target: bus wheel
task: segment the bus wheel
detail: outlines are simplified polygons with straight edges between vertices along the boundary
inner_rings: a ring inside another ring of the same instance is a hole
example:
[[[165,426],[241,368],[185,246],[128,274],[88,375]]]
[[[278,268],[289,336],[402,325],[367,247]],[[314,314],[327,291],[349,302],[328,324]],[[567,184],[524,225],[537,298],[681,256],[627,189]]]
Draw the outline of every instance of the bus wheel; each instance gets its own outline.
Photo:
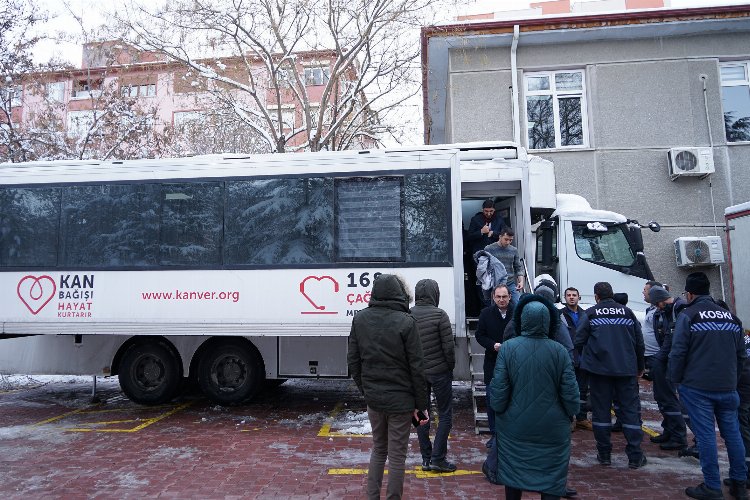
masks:
[[[158,343],[135,344],[127,350],[122,359],[118,375],[120,386],[128,398],[137,403],[147,405],[163,404],[171,400],[180,386],[181,378],[179,362],[171,351],[166,347]]]
[[[265,372],[262,358],[253,345],[246,342],[238,341],[227,341],[218,343],[205,353],[200,361],[199,370],[199,383],[204,394],[214,402],[223,405],[239,404],[251,398],[262,388],[265,377]]]

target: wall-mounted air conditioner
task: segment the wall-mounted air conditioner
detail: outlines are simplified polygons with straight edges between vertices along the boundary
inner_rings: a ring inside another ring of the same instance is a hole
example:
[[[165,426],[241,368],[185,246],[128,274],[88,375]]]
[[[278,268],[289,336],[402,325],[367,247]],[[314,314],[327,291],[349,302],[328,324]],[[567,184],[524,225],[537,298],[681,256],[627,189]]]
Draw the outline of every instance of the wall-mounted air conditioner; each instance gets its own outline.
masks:
[[[685,148],[671,148],[668,154],[669,158],[669,172],[671,180],[684,176],[702,176],[716,172],[715,171],[712,148],[708,147],[687,147]]]
[[[720,236],[707,236],[703,237],[681,237],[674,240],[676,263],[678,267],[708,266],[723,263],[724,257],[722,242]]]

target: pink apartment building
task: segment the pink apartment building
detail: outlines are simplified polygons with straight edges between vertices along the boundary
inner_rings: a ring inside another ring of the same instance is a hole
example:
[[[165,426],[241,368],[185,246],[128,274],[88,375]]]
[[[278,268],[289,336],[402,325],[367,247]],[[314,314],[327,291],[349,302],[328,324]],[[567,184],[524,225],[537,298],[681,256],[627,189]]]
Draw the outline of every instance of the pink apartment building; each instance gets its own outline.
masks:
[[[154,118],[153,129],[160,132],[200,118],[214,109],[218,103],[209,90],[230,92],[231,85],[216,81],[211,82],[183,64],[167,60],[159,54],[137,50],[119,41],[88,43],[83,48],[81,68],[26,74],[23,81],[6,88],[5,99],[13,125],[31,124],[42,109],[49,109],[52,105],[69,138],[83,134],[93,118],[93,110],[102,105],[101,100],[106,93],[134,98],[140,109],[152,111]],[[290,69],[280,70],[278,93],[273,85],[262,61],[251,59],[253,77],[259,89],[265,89],[265,109],[275,117],[280,107],[286,146],[292,148],[306,142],[305,119],[304,107],[291,89],[293,78]],[[314,126],[323,94],[329,79],[331,66],[337,56],[331,52],[318,51],[295,54],[295,69],[305,87],[309,111]],[[248,81],[248,69],[237,57],[206,59],[204,64],[211,67],[220,75],[241,81]],[[336,99],[335,87],[329,100]],[[0,114],[0,124],[8,119]]]

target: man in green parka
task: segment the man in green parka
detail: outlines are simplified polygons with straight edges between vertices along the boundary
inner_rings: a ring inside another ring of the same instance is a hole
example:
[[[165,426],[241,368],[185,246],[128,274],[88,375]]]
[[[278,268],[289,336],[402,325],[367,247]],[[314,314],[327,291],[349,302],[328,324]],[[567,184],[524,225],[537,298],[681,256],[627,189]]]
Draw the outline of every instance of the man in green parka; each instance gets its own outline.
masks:
[[[422,348],[415,318],[409,314],[410,294],[402,279],[396,275],[382,274],[374,282],[369,306],[354,317],[348,344],[348,365],[350,374],[364,396],[372,429],[373,443],[368,472],[367,495],[368,499],[379,499],[386,461],[390,463],[386,499],[401,499],[412,417],[423,424],[428,420],[418,418],[418,410],[423,410],[427,415],[428,399]]]
[[[496,426],[498,450],[498,483],[505,485],[507,500],[521,500],[522,491],[541,492],[543,500],[560,498],[566,494],[567,476],[571,445],[570,420],[579,410],[579,393],[571,360],[565,348],[553,339],[558,327],[559,313],[551,303],[536,295],[526,295],[521,299],[514,312],[514,321],[520,335],[503,343],[499,351],[494,373],[489,389],[492,409],[496,412]]]

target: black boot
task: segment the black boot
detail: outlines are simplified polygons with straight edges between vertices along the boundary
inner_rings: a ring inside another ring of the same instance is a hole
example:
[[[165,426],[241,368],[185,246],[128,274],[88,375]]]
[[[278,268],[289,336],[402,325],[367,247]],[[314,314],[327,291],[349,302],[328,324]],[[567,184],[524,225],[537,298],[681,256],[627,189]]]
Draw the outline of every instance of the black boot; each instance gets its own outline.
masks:
[[[611,465],[611,456],[610,452],[598,452],[596,457],[599,464],[608,466]]]
[[[746,481],[741,481],[731,480],[731,483],[729,487],[729,491],[732,496],[737,499],[743,500],[747,500],[748,498],[746,490]]]

